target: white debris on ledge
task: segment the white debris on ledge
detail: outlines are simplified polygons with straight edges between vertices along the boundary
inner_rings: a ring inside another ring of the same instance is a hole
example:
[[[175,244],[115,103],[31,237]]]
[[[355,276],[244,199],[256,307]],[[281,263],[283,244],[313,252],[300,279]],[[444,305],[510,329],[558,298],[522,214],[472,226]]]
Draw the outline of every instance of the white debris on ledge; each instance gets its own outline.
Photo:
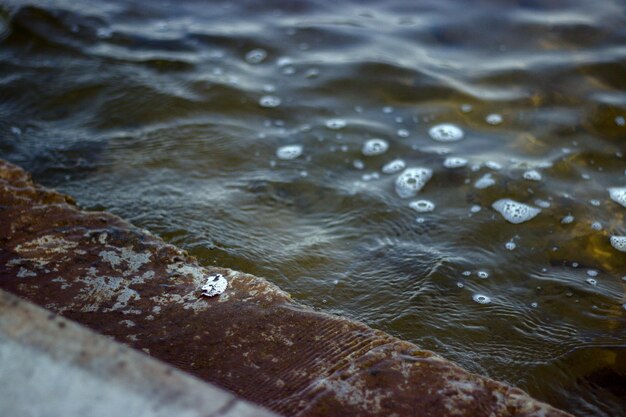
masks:
[[[222,294],[226,289],[228,284],[226,278],[221,274],[209,275],[205,284],[201,288],[203,296],[211,297]]]

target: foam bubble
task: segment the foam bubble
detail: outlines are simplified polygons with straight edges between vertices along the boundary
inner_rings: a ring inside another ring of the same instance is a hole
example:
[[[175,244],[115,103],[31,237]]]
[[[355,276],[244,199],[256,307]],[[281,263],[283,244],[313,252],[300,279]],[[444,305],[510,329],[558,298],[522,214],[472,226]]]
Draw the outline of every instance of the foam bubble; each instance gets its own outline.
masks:
[[[610,238],[610,242],[613,248],[617,250],[622,252],[626,252],[626,236],[611,236]]]
[[[593,199],[589,201],[592,206],[598,207],[602,204],[601,203],[600,201],[596,199]]]
[[[572,223],[575,219],[571,214],[569,214],[567,215],[561,219],[561,223],[564,224],[568,224]]]
[[[334,130],[338,130],[342,129],[347,126],[347,122],[343,119],[339,119],[338,118],[334,119],[330,119],[326,121],[325,126],[330,129]]]
[[[625,207],[626,207],[626,187],[613,187],[608,189],[610,196],[611,199],[621,205]]]
[[[534,170],[529,170],[525,172],[524,171],[523,178],[530,181],[539,181],[543,180],[541,175],[538,171]]]
[[[439,142],[455,142],[461,140],[464,136],[464,132],[460,128],[453,124],[444,123],[444,124],[435,125],[429,129],[429,134],[432,139]]]
[[[363,161],[359,160],[354,160],[353,163],[354,168],[360,170],[364,169],[365,165],[364,165]]]
[[[598,272],[597,270],[589,269],[591,270],[587,270],[587,272],[586,272],[588,276],[593,277],[594,277],[598,276]]]
[[[259,64],[264,61],[267,57],[267,52],[263,49],[259,48],[249,51],[245,56],[245,60],[250,64]]]
[[[386,164],[382,167],[382,172],[386,174],[393,174],[402,171],[405,167],[406,165],[404,161],[400,159],[396,159]]]
[[[598,231],[602,230],[602,225],[601,223],[596,221],[597,222],[593,222],[591,226],[592,229]]]
[[[508,199],[500,199],[492,204],[492,208],[501,214],[508,222],[515,224],[519,224],[530,220],[536,216],[541,212],[541,209],[534,207]]]
[[[428,212],[432,212],[435,208],[435,204],[430,201],[426,200],[417,200],[417,201],[410,202],[409,207],[414,210],[421,213]]]
[[[414,197],[425,185],[432,176],[432,170],[427,168],[409,168],[397,177],[395,184],[395,189],[400,198],[407,198]]]
[[[616,116],[614,120],[615,120],[615,124],[618,126],[626,126],[626,119],[622,116]]]
[[[260,98],[259,103],[260,106],[266,108],[274,108],[278,107],[281,103],[281,99],[279,97],[271,95],[265,95]]]
[[[397,135],[402,138],[406,138],[409,137],[410,133],[408,130],[404,129],[398,129],[397,131]]]
[[[501,164],[495,161],[487,161],[486,163],[485,161],[485,166],[490,169],[498,171],[502,169],[503,167]]]
[[[494,185],[496,182],[492,177],[491,173],[487,173],[475,182],[474,186],[479,189],[484,189]]]
[[[375,138],[377,139],[371,139],[365,142],[362,148],[363,155],[368,156],[373,156],[380,155],[384,153],[388,150],[389,146],[387,141],[381,139]]]
[[[489,277],[489,273],[486,271],[478,271],[477,274],[478,277],[482,279],[487,279]]]
[[[510,241],[505,244],[505,248],[510,251],[514,250],[516,249],[516,245],[515,242],[511,241]]]
[[[595,286],[597,285],[597,280],[593,278],[587,278],[586,281],[586,283],[590,285]]]
[[[488,124],[493,125],[498,125],[502,123],[503,121],[503,117],[499,114],[493,113],[495,114],[489,114],[485,119]]]
[[[480,304],[487,304],[491,302],[491,298],[485,295],[481,294],[474,294],[472,297],[474,301]]]
[[[460,108],[463,113],[468,113],[472,111],[473,110],[473,106],[469,104],[462,104]]]
[[[277,149],[276,156],[280,159],[286,160],[290,160],[298,158],[302,154],[303,150],[303,145],[286,145],[288,146],[283,146]]]
[[[459,168],[466,166],[468,164],[468,160],[464,158],[460,157],[449,157],[444,160],[443,165],[446,168],[452,169]]]
[[[473,213],[477,213],[481,211],[483,209],[478,205],[474,205],[470,208],[470,212]]]

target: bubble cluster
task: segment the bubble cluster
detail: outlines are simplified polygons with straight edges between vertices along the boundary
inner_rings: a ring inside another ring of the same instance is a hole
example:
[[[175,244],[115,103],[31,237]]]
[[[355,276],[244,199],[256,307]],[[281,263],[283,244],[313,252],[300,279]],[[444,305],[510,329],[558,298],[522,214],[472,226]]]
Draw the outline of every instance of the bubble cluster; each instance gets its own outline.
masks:
[[[283,146],[277,149],[276,155],[279,159],[286,160],[290,160],[298,158],[302,154],[303,150],[303,145],[286,145],[288,146]]]
[[[530,181],[539,181],[543,180],[541,175],[538,171],[534,170],[529,170],[523,173],[523,178]]]
[[[414,197],[425,185],[432,176],[432,170],[427,168],[408,168],[396,178],[395,187],[396,192],[400,198],[407,198]]]
[[[417,201],[410,202],[409,207],[414,210],[421,213],[428,212],[432,212],[435,208],[435,204],[430,201],[426,200],[417,200]]]
[[[500,199],[492,204],[492,208],[498,212],[509,222],[515,224],[519,224],[530,220],[536,216],[541,212],[541,209],[534,207],[508,199]]]
[[[625,207],[626,207],[626,187],[613,187],[608,189],[610,196],[611,199],[621,205]]]
[[[494,185],[496,182],[490,173],[487,173],[475,182],[474,186],[479,189],[484,189]]]
[[[449,157],[444,160],[443,165],[446,168],[452,169],[464,167],[468,164],[468,160],[466,158],[458,157]]]
[[[362,148],[363,155],[368,156],[373,156],[380,155],[384,153],[388,150],[389,146],[387,141],[381,139],[375,138],[377,139],[371,139],[365,142]]]
[[[333,130],[338,130],[342,129],[347,126],[347,122],[343,119],[339,119],[338,118],[334,119],[330,119],[326,121],[325,126],[330,129]]]
[[[267,52],[263,49],[259,48],[249,51],[245,56],[245,60],[250,64],[259,64],[263,62],[267,57]]]
[[[480,304],[487,304],[491,302],[491,298],[485,295],[481,294],[474,294],[472,297],[474,301]]]
[[[453,124],[448,124],[446,123],[433,126],[429,130],[429,134],[432,139],[439,142],[455,142],[461,140],[464,136],[464,132],[460,128]]]
[[[281,99],[279,97],[271,95],[265,95],[267,96],[262,96],[259,101],[259,105],[262,107],[267,108],[274,108],[278,107],[281,103]]]
[[[382,172],[386,174],[393,174],[402,171],[406,166],[405,162],[400,159],[396,159],[386,164],[382,167]]]
[[[610,238],[610,242],[613,248],[617,250],[622,252],[626,252],[626,236],[611,236]]]

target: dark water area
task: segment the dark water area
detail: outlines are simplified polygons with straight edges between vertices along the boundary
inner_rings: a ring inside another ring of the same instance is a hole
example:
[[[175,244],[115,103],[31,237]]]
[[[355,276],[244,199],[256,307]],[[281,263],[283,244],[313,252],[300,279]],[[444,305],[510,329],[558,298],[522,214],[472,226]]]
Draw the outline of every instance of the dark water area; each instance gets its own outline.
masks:
[[[626,132],[626,4],[622,1],[493,0],[291,1],[80,1],[0,2],[0,156],[33,171],[35,179],[74,196],[84,208],[110,210],[184,248],[207,264],[229,267],[265,277],[310,306],[356,319],[435,351],[473,371],[519,386],[534,396],[580,416],[626,416]]]

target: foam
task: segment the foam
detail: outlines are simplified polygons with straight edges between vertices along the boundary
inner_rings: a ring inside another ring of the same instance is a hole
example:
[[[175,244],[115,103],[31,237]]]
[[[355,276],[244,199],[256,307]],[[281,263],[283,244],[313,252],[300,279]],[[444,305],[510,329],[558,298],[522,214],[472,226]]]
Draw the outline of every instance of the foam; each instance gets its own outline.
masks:
[[[530,220],[536,216],[541,212],[541,209],[520,203],[510,199],[500,199],[492,204],[492,208],[501,214],[508,222],[515,224],[519,224]]]
[[[613,187],[608,189],[610,196],[611,199],[621,205],[625,207],[626,207],[626,187]]]
[[[529,170],[523,173],[523,177],[525,180],[534,181],[539,181],[543,180],[541,175],[538,171],[534,170]]]
[[[260,106],[266,108],[274,108],[278,107],[281,103],[281,99],[279,97],[271,95],[265,95],[260,98],[259,103]]]
[[[431,212],[436,208],[435,204],[430,201],[426,200],[418,200],[411,202],[409,205],[410,208],[420,213]]]
[[[497,171],[501,170],[503,167],[501,164],[495,161],[487,161],[486,163],[485,161],[485,166],[490,169]]]
[[[393,174],[402,171],[406,166],[405,162],[401,159],[396,159],[386,164],[382,167],[382,172],[386,174]]]
[[[388,142],[382,139],[375,138],[377,139],[371,139],[365,142],[362,148],[363,155],[368,156],[373,156],[380,155],[384,153],[388,150],[389,146]]]
[[[458,157],[449,157],[444,160],[443,165],[446,168],[452,169],[464,167],[468,164],[468,160],[466,158]]]
[[[575,219],[571,214],[569,214],[567,215],[561,219],[561,223],[564,224],[568,224],[572,223]]]
[[[481,294],[474,294],[472,297],[474,301],[480,304],[487,304],[491,302],[491,298],[485,295]]]
[[[626,236],[611,236],[610,238],[610,242],[613,248],[617,250],[622,252],[626,252]]]
[[[429,129],[429,134],[432,139],[439,142],[455,142],[460,140],[464,138],[464,133],[457,125],[451,124],[444,123],[444,124],[435,125]]]
[[[347,126],[347,122],[343,119],[330,119],[326,121],[325,126],[330,129],[333,130],[338,130],[342,129]]]
[[[511,241],[510,241],[505,244],[505,248],[510,251],[515,250],[517,246],[515,242]]]
[[[245,56],[245,60],[250,64],[259,64],[264,61],[267,57],[267,52],[263,49],[259,48],[249,51]]]
[[[404,172],[397,177],[395,184],[395,189],[400,198],[407,198],[414,197],[425,185],[432,176],[432,170],[427,168],[407,168]]]
[[[286,160],[290,160],[298,158],[302,154],[303,150],[303,145],[286,145],[288,146],[283,146],[277,149],[276,156],[280,159]]]
[[[492,177],[491,173],[487,173],[475,182],[474,186],[479,189],[484,189],[494,185],[496,182]]]

